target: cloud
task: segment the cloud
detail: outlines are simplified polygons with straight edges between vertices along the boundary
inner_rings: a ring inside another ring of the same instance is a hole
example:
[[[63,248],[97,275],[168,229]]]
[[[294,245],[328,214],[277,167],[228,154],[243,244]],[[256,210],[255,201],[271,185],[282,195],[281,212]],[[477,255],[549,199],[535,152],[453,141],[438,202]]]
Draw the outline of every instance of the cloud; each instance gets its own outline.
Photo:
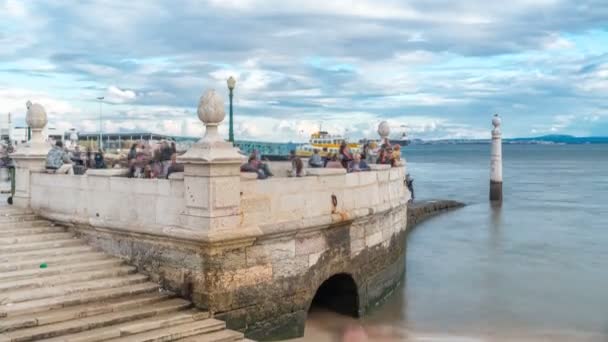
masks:
[[[24,90],[52,104],[53,112],[64,110],[62,122],[71,121],[93,130],[98,107],[95,97],[105,96],[104,117],[108,117],[108,129],[154,129],[179,133],[192,132],[189,125],[197,122],[193,114],[202,90],[215,87],[227,99],[226,78],[233,75],[237,80],[234,101],[239,136],[268,140],[295,140],[302,130],[307,134],[322,121],[326,127],[358,137],[374,135],[375,126],[381,118],[406,123],[413,134],[428,138],[439,137],[486,136],[489,117],[497,111],[505,117],[505,135],[526,135],[531,129],[544,130],[553,127],[559,132],[596,133],[602,129],[608,80],[608,34],[605,30],[608,6],[606,1],[514,0],[508,6],[480,0],[431,2],[419,0],[297,1],[170,1],[128,2],[113,0],[73,3],[68,1],[28,2],[0,0],[0,19],[4,23],[0,38],[0,89]],[[15,100],[0,97],[0,110],[17,106]],[[569,125],[555,120],[556,115],[575,116]],[[36,12],[36,20],[25,20]],[[583,120],[600,115],[600,120]]]
[[[135,92],[131,90],[124,90],[112,85],[108,87],[104,100],[111,103],[124,103],[131,102],[135,100],[137,96]]]

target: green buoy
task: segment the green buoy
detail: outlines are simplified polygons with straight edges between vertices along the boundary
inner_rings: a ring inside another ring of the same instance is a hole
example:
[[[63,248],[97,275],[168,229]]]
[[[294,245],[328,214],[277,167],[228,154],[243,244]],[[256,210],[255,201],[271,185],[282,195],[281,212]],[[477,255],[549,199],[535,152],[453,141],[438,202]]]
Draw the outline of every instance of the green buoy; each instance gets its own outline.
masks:
[[[47,268],[47,264],[45,263],[41,263],[40,266],[41,269]]]

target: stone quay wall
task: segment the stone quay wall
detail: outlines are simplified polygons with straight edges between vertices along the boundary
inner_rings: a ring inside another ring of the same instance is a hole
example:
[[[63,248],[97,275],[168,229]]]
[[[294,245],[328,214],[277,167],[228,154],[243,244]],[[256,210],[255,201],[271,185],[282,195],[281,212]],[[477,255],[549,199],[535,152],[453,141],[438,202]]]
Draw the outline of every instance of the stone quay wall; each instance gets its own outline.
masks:
[[[15,206],[30,209],[39,215],[69,227],[90,244],[110,254],[124,258],[165,287],[193,301],[197,306],[226,321],[229,328],[238,329],[253,339],[268,340],[302,336],[309,308],[314,304],[357,316],[384,299],[401,280],[405,270],[405,250],[409,193],[404,184],[405,164],[396,166],[372,165],[369,172],[347,174],[343,169],[308,169],[304,178],[286,178],[285,164],[276,164],[278,177],[258,181],[255,174],[239,172],[244,157],[218,134],[218,127],[225,117],[223,100],[214,90],[207,90],[198,101],[197,116],[206,125],[205,135],[177,160],[184,165],[184,173],[172,175],[170,180],[124,178],[125,170],[90,170],[83,176],[44,173],[48,147],[41,132],[47,123],[45,110],[41,105],[28,102],[27,122],[32,128],[32,139],[13,154],[17,169]],[[390,125],[383,121],[377,128],[382,141],[388,140]]]
[[[240,176],[241,210],[241,226],[257,225],[262,233],[255,237],[233,238],[221,241],[208,241],[181,226],[181,215],[185,206],[185,193],[183,175],[178,174],[170,179],[132,179],[114,176],[121,172],[110,171],[81,176],[60,175],[32,172],[30,185],[32,209],[41,215],[72,228],[91,244],[111,254],[125,258],[168,288],[194,301],[197,306],[208,310],[227,321],[229,327],[240,330],[257,339],[302,336],[307,313],[318,287],[333,275],[348,274],[356,282],[358,299],[357,314],[362,315],[371,306],[382,300],[401,279],[405,268],[405,235],[409,194],[403,184],[405,166],[391,168],[383,165],[373,165],[374,171],[348,174],[342,169],[310,169],[307,177],[258,180],[245,173]]]

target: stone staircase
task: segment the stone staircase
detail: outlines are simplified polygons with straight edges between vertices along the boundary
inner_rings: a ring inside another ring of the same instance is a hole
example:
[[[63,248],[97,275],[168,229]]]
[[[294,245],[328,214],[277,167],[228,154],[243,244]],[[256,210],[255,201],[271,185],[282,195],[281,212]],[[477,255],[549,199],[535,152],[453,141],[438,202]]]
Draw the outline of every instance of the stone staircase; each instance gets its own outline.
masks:
[[[147,276],[136,273],[136,268],[125,264],[123,260],[96,251],[64,229],[38,217],[32,213],[3,206],[0,210],[0,342],[20,342],[40,340],[51,341],[89,342],[97,341],[146,342],[158,341],[215,342],[246,341],[241,333],[225,329],[224,322],[209,317],[208,313],[193,308],[191,303],[159,288],[157,284],[149,281]]]

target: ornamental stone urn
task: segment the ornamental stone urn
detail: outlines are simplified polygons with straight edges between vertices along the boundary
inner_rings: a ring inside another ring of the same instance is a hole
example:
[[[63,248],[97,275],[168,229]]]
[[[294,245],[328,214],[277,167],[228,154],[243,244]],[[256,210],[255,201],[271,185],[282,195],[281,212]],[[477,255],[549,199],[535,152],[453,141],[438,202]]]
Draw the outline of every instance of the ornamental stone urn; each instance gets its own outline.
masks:
[[[390,127],[388,123],[389,122],[383,121],[378,125],[378,127],[377,131],[381,138],[381,144],[388,143],[389,143],[388,138],[390,134]]]

